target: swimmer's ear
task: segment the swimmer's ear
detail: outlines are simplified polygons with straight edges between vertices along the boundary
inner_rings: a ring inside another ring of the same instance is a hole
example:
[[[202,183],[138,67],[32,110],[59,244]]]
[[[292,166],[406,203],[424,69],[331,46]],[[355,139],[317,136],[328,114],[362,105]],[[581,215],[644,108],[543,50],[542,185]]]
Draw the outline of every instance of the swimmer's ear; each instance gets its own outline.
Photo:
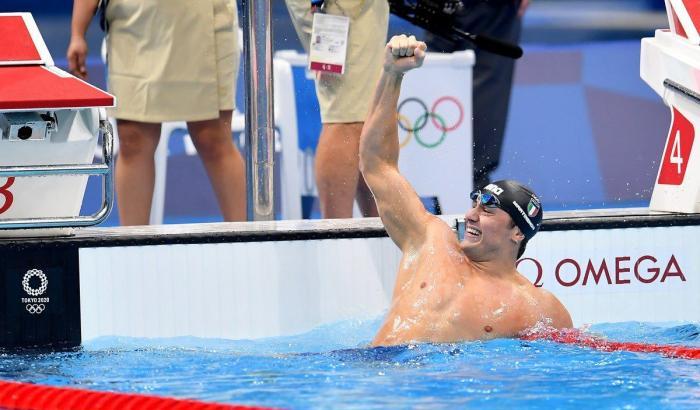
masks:
[[[525,241],[525,236],[517,225],[515,225],[512,230],[512,232],[511,239],[516,243],[521,243],[524,239]]]

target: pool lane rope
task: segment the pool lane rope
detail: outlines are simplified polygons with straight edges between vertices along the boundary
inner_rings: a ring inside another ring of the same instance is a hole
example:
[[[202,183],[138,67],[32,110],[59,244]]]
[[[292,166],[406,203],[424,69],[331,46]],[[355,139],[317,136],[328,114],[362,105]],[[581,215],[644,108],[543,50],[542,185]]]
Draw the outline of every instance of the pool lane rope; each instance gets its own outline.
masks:
[[[56,387],[15,382],[0,381],[0,408],[4,410],[77,410],[166,410],[241,410],[270,409],[263,407],[221,404],[136,394],[104,392],[62,387]]]
[[[547,329],[545,330],[536,330],[521,336],[521,339],[530,341],[541,340],[548,340],[560,343],[580,346],[606,352],[623,351],[645,353],[655,353],[670,358],[700,360],[700,348],[684,346],[654,344],[635,342],[621,342],[609,341],[582,331],[578,329]]]

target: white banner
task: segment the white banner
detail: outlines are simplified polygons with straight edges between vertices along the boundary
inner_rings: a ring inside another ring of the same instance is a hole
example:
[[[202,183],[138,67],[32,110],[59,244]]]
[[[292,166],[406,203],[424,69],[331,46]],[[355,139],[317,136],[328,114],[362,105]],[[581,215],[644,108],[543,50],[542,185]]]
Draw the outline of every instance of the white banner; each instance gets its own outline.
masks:
[[[541,232],[535,237],[518,264],[518,270],[526,276],[537,286],[542,286],[556,294],[569,309],[576,324],[629,321],[700,321],[700,281],[697,276],[700,271],[700,254],[696,240],[700,235],[700,226],[681,227]]]
[[[421,197],[437,197],[444,214],[457,214],[465,212],[469,203],[468,196],[472,189],[472,67],[474,61],[473,52],[462,52],[450,55],[428,54],[424,66],[407,74],[404,79],[398,108],[399,138],[401,148],[399,166],[402,173],[411,183]]]

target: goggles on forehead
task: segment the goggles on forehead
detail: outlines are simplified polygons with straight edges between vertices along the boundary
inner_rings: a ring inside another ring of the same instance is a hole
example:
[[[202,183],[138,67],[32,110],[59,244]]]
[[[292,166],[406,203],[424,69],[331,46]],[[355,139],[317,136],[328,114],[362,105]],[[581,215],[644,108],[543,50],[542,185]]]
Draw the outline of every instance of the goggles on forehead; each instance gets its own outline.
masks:
[[[473,202],[473,206],[481,205],[482,207],[491,209],[500,207],[500,202],[498,198],[494,195],[488,192],[483,192],[480,190],[475,190],[470,194],[470,198]]]

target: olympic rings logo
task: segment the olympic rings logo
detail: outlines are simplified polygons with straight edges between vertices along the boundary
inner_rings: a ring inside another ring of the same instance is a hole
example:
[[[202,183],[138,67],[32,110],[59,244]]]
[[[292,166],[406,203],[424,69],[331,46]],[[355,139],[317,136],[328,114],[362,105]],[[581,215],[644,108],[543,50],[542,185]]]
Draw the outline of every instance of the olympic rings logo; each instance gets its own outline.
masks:
[[[27,304],[25,307],[27,311],[31,314],[41,314],[45,309],[45,305],[43,304]]]
[[[26,293],[32,296],[38,296],[42,294],[46,291],[48,284],[48,280],[45,274],[41,270],[35,269],[31,269],[25,273],[23,278],[22,283],[23,288]],[[35,276],[40,279],[41,283],[39,288],[33,288],[29,283],[30,279]]]
[[[416,142],[425,148],[432,149],[442,144],[447,136],[448,133],[459,128],[464,120],[464,109],[462,103],[456,98],[452,96],[444,96],[437,99],[429,109],[426,103],[421,99],[414,97],[404,99],[399,105],[397,111],[397,116],[398,126],[407,133],[404,139],[398,142],[401,149],[410,143],[411,137],[415,137]],[[455,107],[458,113],[455,120],[454,118],[449,125],[444,115],[437,114],[438,108],[445,103],[449,103]],[[440,132],[440,136],[434,141],[427,141],[424,135],[420,135],[429,123]],[[421,112],[412,122],[405,113],[408,104],[417,104]]]

